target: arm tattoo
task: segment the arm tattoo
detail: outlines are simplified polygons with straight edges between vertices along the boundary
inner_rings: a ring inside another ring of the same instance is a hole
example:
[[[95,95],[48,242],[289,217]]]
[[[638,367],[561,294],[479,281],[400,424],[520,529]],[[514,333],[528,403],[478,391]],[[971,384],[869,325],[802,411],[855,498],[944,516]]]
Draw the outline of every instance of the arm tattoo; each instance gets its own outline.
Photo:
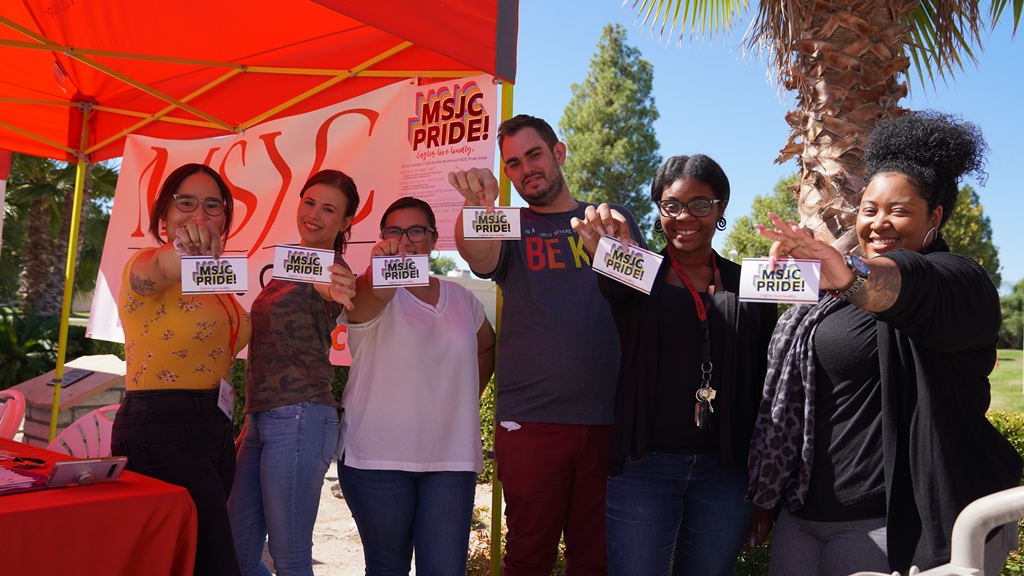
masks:
[[[130,273],[130,286],[135,292],[141,295],[147,295],[155,292],[155,282],[151,280],[134,273]]]
[[[882,312],[890,308],[896,301],[900,293],[902,282],[901,274],[898,268],[893,263],[877,267],[873,266],[865,288],[851,297],[851,303],[871,312]]]

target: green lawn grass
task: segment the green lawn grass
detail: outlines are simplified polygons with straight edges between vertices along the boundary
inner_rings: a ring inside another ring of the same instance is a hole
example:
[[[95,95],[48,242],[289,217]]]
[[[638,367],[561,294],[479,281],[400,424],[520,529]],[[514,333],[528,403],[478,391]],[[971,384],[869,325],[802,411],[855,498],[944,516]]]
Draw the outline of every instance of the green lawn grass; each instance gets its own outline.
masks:
[[[989,410],[1024,411],[1024,369],[1023,351],[1019,350],[999,349],[998,354],[998,365],[990,376],[992,401]]]

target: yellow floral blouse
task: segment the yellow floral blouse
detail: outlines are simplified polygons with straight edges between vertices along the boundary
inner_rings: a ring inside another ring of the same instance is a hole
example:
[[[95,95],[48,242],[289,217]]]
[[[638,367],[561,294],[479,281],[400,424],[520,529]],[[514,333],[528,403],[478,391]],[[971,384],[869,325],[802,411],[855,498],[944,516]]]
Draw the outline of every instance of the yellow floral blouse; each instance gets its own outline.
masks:
[[[136,259],[150,248],[141,250],[129,259],[123,273],[119,298],[119,317],[125,333],[125,354],[127,366],[126,390],[182,389],[218,389],[221,378],[230,380],[231,333],[237,330],[233,351],[237,354],[248,343],[251,333],[249,315],[231,294],[182,295],[180,282],[155,295],[141,296],[132,289],[129,280],[131,269]]]

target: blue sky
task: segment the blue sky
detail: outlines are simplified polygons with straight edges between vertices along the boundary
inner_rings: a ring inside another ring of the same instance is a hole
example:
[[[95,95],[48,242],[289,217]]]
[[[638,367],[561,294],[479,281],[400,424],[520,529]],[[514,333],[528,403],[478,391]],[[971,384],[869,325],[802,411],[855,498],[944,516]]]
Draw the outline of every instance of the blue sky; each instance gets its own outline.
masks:
[[[676,154],[704,153],[718,160],[731,180],[730,221],[749,212],[754,195],[767,193],[779,178],[797,171],[795,161],[776,166],[773,162],[789,134],[783,116],[790,107],[787,93],[780,94],[770,81],[765,64],[757,54],[744,55],[738,47],[749,18],[730,34],[700,39],[677,46],[675,40],[659,42],[640,29],[633,13],[628,13],[618,0],[586,0],[560,1],[520,0],[518,66],[513,110],[542,117],[556,127],[571,96],[571,83],[583,81],[604,24],[615,22],[626,26],[629,40],[654,67],[654,99],[661,116],[655,125],[663,159]],[[1012,27],[1004,23],[988,37],[976,68],[971,66],[946,85],[922,87],[913,68],[910,73],[910,96],[901,103],[911,109],[931,108],[959,114],[980,126],[990,146],[987,184],[983,187],[969,181],[979,193],[987,216],[991,219],[1005,287],[1024,278],[1024,243],[1018,234],[1024,217],[1024,198],[1012,167],[1024,165],[1024,126],[1020,103],[1024,101],[1024,25],[1016,40],[1012,40]],[[720,249],[727,231],[716,236],[715,247]]]

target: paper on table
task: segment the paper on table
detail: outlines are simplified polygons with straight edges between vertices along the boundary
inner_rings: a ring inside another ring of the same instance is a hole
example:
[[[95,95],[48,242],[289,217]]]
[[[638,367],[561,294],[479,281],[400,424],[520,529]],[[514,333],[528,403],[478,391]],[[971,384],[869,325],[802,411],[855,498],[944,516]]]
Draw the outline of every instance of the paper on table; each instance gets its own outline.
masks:
[[[0,468],[0,489],[25,487],[34,483],[36,479],[5,468]]]

